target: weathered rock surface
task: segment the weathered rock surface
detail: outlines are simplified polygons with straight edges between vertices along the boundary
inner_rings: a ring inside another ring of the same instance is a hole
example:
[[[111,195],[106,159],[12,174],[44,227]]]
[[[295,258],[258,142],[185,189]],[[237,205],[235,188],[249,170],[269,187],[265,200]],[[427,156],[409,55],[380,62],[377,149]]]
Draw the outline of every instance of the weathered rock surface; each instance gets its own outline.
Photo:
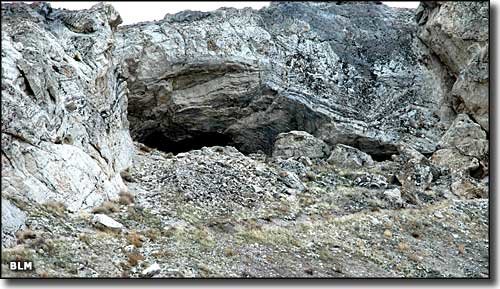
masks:
[[[456,118],[439,143],[439,148],[450,148],[457,149],[461,154],[478,158],[483,160],[488,158],[489,152],[489,143],[486,132],[481,127],[481,126],[474,122],[465,114],[459,114]]]
[[[118,222],[106,215],[102,214],[95,214],[92,221],[96,227],[101,229],[120,230],[124,228],[124,226],[120,223]]]
[[[422,2],[418,10],[417,20],[421,26],[418,33],[419,38],[435,53],[446,67],[448,71],[456,80],[453,85],[451,91],[454,103],[453,107],[456,112],[462,112],[471,114],[476,122],[485,130],[489,130],[489,119],[488,115],[489,107],[488,101],[489,95],[488,91],[489,81],[488,71],[489,63],[489,49],[488,45],[489,39],[489,7],[488,2],[478,1],[467,1],[456,3],[440,1],[436,2]]]
[[[44,203],[50,201],[61,201],[72,211],[89,208],[117,194],[124,185],[118,172],[129,166],[132,155],[132,144],[128,129],[128,121],[126,117],[126,83],[118,78],[111,57],[114,40],[114,31],[121,20],[116,11],[110,5],[97,5],[90,9],[80,11],[52,10],[48,4],[2,3],[2,202],[15,198],[27,202]],[[2,236],[12,235],[12,223],[7,221],[2,228]],[[17,214],[21,220],[23,214]]]
[[[120,17],[111,6],[99,4],[86,11],[52,10],[48,4],[2,3],[2,276],[30,277],[489,277],[488,85],[487,3],[426,2],[417,10],[392,8],[374,3],[335,3],[279,2],[261,10],[224,8],[211,12],[184,11],[157,21],[119,27]],[[36,270],[28,272],[10,272],[9,260],[34,260]],[[133,147],[130,135],[139,142]]]
[[[364,152],[352,147],[340,144],[337,144],[334,148],[327,160],[330,163],[339,166],[347,167],[354,166],[360,167],[365,166],[370,166],[374,164],[372,157]]]
[[[270,153],[274,139],[280,133],[295,130],[306,131],[331,144],[341,143],[360,148],[369,153],[388,155],[397,151],[395,144],[406,143],[424,152],[433,152],[442,134],[437,110],[445,94],[433,82],[438,76],[424,64],[424,46],[416,36],[413,11],[369,3],[348,4],[287,2],[274,4],[259,11],[251,10],[220,9],[213,12],[184,12],[174,15],[168,15],[161,21],[125,26],[117,31],[117,47],[114,51],[115,60],[123,69],[122,74],[129,84],[129,114],[132,137],[157,147],[160,139],[169,139],[172,147],[207,137],[218,137],[221,143],[234,145],[243,152],[255,152],[259,150]]]
[[[321,140],[316,138],[308,133],[303,131],[291,131],[289,132],[279,134],[276,138],[274,144],[272,156],[284,158],[284,159],[306,157],[310,159],[325,158],[329,155],[330,149],[328,145]]]

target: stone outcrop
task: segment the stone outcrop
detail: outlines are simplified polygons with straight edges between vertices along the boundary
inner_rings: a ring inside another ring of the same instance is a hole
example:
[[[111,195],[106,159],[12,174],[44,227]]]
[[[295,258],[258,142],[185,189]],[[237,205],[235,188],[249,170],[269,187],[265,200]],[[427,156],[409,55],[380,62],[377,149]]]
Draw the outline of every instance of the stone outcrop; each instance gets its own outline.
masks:
[[[489,277],[488,207],[489,203],[488,2],[424,2],[417,10],[392,8],[377,2],[330,2],[276,2],[260,10],[223,8],[211,12],[183,11],[158,21],[119,26],[121,18],[111,5],[100,4],[83,11],[53,9],[46,3],[2,3],[2,276],[27,277],[447,277]],[[37,268],[29,272],[10,272],[8,260],[34,260]]]
[[[75,11],[52,10],[48,4],[33,4],[14,3],[2,5],[2,200],[17,199],[26,202],[44,203],[50,201],[61,201],[72,211],[89,208],[116,195],[124,187],[119,172],[129,166],[132,155],[132,142],[128,131],[126,85],[123,79],[119,79],[111,57],[114,43],[114,33],[121,20],[117,12],[110,5],[97,5],[88,10]],[[2,245],[13,238],[7,213],[2,218]]]
[[[340,143],[357,147],[369,153],[385,155],[397,153],[397,143],[406,143],[423,152],[433,152],[443,132],[440,125],[439,108],[445,93],[432,82],[438,78],[435,71],[425,65],[424,46],[416,36],[417,31],[413,11],[369,3],[352,4],[284,2],[257,11],[249,9],[221,9],[211,12],[184,12],[166,16],[163,20],[126,26],[118,29],[114,57],[129,85],[129,114],[132,136],[137,140],[155,145],[154,140],[162,138],[170,140],[173,146],[202,138],[221,138],[221,144],[230,144],[245,152],[271,152],[274,139],[280,133],[295,130],[307,131],[332,145]]]
[[[340,144],[337,144],[334,148],[332,152],[327,161],[332,164],[342,167],[351,167],[351,166],[355,167],[370,166],[374,164],[372,157],[364,152],[352,147]]]
[[[420,26],[418,36],[440,60],[455,81],[452,85],[451,89],[453,108],[457,113],[469,113],[484,130],[489,131],[488,103],[489,99],[488,87],[489,81],[488,71],[489,63],[489,9],[488,2],[478,1],[465,1],[458,3],[437,1],[435,2],[422,2],[417,12],[417,20]]]
[[[281,133],[276,137],[273,148],[273,157],[280,157],[284,159],[306,157],[310,159],[324,158],[328,156],[330,152],[330,148],[326,143],[303,131],[291,131],[287,133]]]

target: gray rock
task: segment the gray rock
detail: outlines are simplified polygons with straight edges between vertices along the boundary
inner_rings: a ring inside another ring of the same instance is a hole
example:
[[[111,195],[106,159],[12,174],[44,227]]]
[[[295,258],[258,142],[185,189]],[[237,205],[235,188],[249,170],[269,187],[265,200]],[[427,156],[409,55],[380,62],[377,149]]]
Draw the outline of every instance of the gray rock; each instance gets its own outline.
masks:
[[[311,159],[324,158],[328,155],[330,150],[327,144],[321,140],[316,138],[308,133],[303,131],[292,131],[287,133],[282,133],[278,135],[275,141],[272,155],[274,156],[272,157],[291,158],[307,157]]]
[[[92,220],[93,223],[96,227],[101,228],[116,230],[120,230],[124,228],[124,226],[110,217],[104,214],[95,214]]]
[[[419,199],[419,195],[423,194],[425,190],[429,188],[433,179],[433,169],[429,160],[413,148],[406,146],[400,146],[400,154],[397,158],[402,165],[401,169],[396,176],[402,186],[401,195],[407,200],[414,204],[419,205],[421,204],[421,200]]]
[[[459,175],[463,177],[471,171],[478,169],[480,167],[480,163],[478,159],[474,157],[464,155],[456,149],[452,149],[442,149],[435,152],[430,159],[433,164],[439,167],[445,168],[449,170],[452,174]]]
[[[481,127],[481,126],[474,122],[465,114],[459,114],[457,117],[444,135],[439,143],[439,147],[444,148],[450,148],[457,149],[462,155],[476,157],[482,159],[486,159],[489,154],[489,143],[486,132]]]
[[[284,171],[280,173],[280,177],[279,179],[288,187],[299,192],[304,191],[305,187],[298,176],[295,173],[291,172]]]
[[[268,7],[257,11],[250,9],[221,9],[211,12],[185,12],[167,16],[164,20],[125,26],[117,30],[114,58],[129,87],[129,116],[132,136],[137,140],[159,146],[167,150],[209,138],[221,145],[229,144],[246,153],[261,151],[271,155],[274,138],[280,133],[295,130],[307,131],[332,145],[340,143],[357,147],[368,153],[387,155],[397,152],[396,145],[402,143],[410,145],[423,152],[432,153],[442,134],[438,114],[449,93],[441,82],[437,83],[441,72],[425,66],[426,48],[416,36],[417,31],[412,10],[393,8],[373,3],[338,5],[332,2],[274,2]]]
[[[116,196],[124,186],[119,173],[131,164],[132,144],[128,130],[126,90],[126,82],[119,78],[111,57],[111,51],[114,45],[114,31],[121,20],[112,6],[100,4],[86,10],[75,11],[51,9],[46,3],[25,4],[21,3],[2,3],[2,196],[14,196],[29,202],[44,203],[50,199],[63,202],[71,212],[89,208],[109,198]],[[10,228],[18,223],[9,223],[12,218],[3,223],[3,228]],[[23,219],[18,210],[10,211],[19,214],[18,219]]]
[[[161,267],[156,263],[154,263],[147,268],[143,270],[141,274],[142,274],[143,277],[152,277],[157,274],[161,271]]]
[[[334,148],[327,161],[332,164],[334,164],[338,166],[355,167],[370,166],[374,164],[374,162],[371,156],[355,148],[341,144],[337,144]]]
[[[2,197],[2,203],[1,207],[2,217],[2,247],[7,247],[11,246],[15,244],[15,232],[21,229],[25,226],[25,222],[27,215],[24,211],[21,210],[10,201]]]
[[[404,202],[401,196],[401,192],[399,188],[395,188],[391,189],[384,191],[384,197],[388,199],[397,205],[401,206],[403,203]]]
[[[385,177],[381,175],[366,173],[364,173],[359,176],[358,176],[353,180],[353,184],[357,186],[365,187],[373,189],[382,189],[387,187],[387,181]]]
[[[285,159],[278,158],[276,162],[277,162],[277,166],[286,171],[292,172],[301,177],[305,176],[308,170],[307,167],[312,165],[312,163],[310,163],[306,166],[303,162],[298,161],[291,158]]]
[[[463,2],[436,2],[431,5],[422,4],[419,8],[418,20],[420,25],[418,35],[422,40],[441,61],[449,72],[456,78],[449,86],[452,90],[454,111],[470,113],[478,124],[487,132],[489,128],[488,113],[488,88],[489,78],[488,74],[489,60],[488,46],[489,38],[489,8],[487,2],[479,1],[465,1]]]

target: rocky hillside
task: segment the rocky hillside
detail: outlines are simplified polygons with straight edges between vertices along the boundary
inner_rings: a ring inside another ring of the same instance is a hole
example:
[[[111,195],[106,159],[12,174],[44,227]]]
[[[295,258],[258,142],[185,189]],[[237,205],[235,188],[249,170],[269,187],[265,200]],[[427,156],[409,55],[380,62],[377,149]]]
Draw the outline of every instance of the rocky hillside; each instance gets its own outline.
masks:
[[[124,26],[113,6],[100,4],[84,11],[54,10],[46,3],[2,3],[2,277],[489,277],[489,203],[488,2],[425,2],[417,9],[399,9],[372,2],[336,2],[276,2],[261,10],[224,8],[211,12],[186,11],[165,16],[163,20]],[[9,260],[34,260],[36,270],[16,274],[8,269]]]

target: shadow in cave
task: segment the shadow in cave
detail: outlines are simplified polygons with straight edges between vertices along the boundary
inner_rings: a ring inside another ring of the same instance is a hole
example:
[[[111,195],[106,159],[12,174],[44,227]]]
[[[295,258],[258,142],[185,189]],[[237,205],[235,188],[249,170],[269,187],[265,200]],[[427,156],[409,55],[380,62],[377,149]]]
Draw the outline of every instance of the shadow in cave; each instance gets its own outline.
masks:
[[[178,141],[174,141],[168,138],[161,132],[156,131],[147,135],[141,142],[147,146],[153,148],[155,148],[164,152],[169,152],[176,154],[193,150],[200,149],[203,147],[218,146],[223,146],[232,145],[232,140],[229,136],[219,133],[209,132],[211,133],[201,133],[191,134],[191,136],[185,139]]]

